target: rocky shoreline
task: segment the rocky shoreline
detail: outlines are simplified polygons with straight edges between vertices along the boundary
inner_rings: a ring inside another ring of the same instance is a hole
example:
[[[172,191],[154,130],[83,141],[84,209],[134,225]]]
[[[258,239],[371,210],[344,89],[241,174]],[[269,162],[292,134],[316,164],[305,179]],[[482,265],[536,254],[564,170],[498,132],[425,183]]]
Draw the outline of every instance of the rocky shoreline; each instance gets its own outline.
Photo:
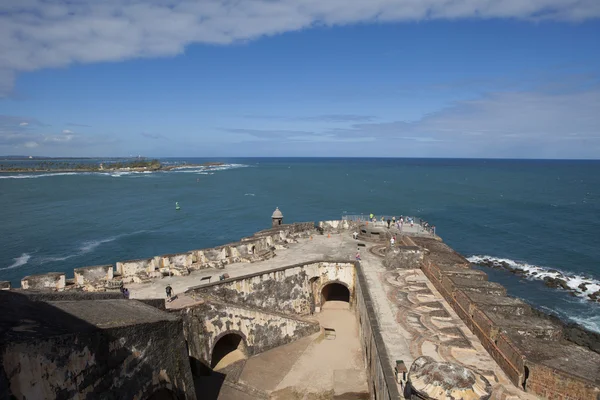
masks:
[[[489,256],[472,256],[467,258],[472,264],[495,269],[502,269],[510,272],[516,275],[529,279],[536,279],[542,281],[547,287],[564,290],[575,296],[581,297],[593,302],[600,302],[600,284],[597,280],[576,275],[568,274],[558,270],[541,267],[506,259],[497,258]]]
[[[206,168],[208,169],[225,165],[223,162],[206,162],[208,163],[196,164],[192,164],[170,165],[166,166],[162,164],[153,164],[148,166],[136,167],[127,167],[111,168],[110,165],[101,168],[97,165],[93,165],[71,168],[12,168],[0,169],[0,173],[62,173],[83,172],[104,173],[127,172],[146,172],[171,171],[179,169],[194,168]]]

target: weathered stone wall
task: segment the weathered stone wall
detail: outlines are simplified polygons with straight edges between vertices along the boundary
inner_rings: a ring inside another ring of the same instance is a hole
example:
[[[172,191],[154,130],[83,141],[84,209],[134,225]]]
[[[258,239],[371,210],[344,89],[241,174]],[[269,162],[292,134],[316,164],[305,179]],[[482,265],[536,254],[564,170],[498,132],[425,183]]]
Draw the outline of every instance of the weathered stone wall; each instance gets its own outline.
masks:
[[[30,289],[41,290],[46,289],[57,290],[59,291],[64,289],[66,285],[66,281],[65,274],[61,273],[52,272],[50,273],[32,275],[24,277],[21,281],[21,287],[24,289]]]
[[[357,261],[356,266],[357,285],[355,289],[356,297],[356,305],[355,309],[359,320],[359,334],[366,362],[370,392],[375,395],[375,399],[392,400],[400,399],[400,394],[395,379],[391,361],[387,353],[380,331],[379,325],[370,295],[365,277],[358,262]]]
[[[5,292],[6,296],[0,294],[0,310],[2,314],[0,325],[0,398],[39,399],[106,398],[146,399],[159,389],[167,389],[183,400],[196,398],[184,340],[181,320],[133,300],[112,300],[39,302],[15,292]]]
[[[600,356],[588,342],[594,341],[594,335],[582,333],[582,329],[568,328],[565,335],[561,321],[532,311],[531,307],[520,300],[506,297],[506,290],[500,285],[487,281],[487,274],[471,268],[468,261],[441,242],[431,239],[413,238],[413,241],[428,250],[421,269],[466,324],[480,340],[482,344],[516,386],[522,387],[527,391],[552,400],[595,399],[600,396]]]
[[[184,276],[193,271],[208,268],[222,268],[226,265],[239,262],[253,262],[268,259],[274,256],[274,249],[283,247],[287,244],[296,242],[296,238],[309,236],[315,229],[314,222],[286,224],[270,229],[261,231],[238,242],[206,249],[194,250],[185,253],[161,255],[143,259],[121,261],[116,263],[116,274],[112,265],[93,266],[77,268],[74,272],[74,284],[67,285],[65,273],[50,273],[27,276],[21,280],[21,289],[50,290],[81,289],[91,291],[117,290],[122,283],[143,283],[166,276]],[[1,287],[5,289],[11,287],[9,282]]]
[[[243,338],[248,356],[260,353],[275,347],[283,345],[308,335],[318,332],[320,328],[319,324],[280,314],[232,304],[211,301],[194,307],[186,309],[181,312],[184,320],[185,333],[188,343],[188,350],[194,366],[195,373],[200,374],[208,368],[212,355],[212,350],[216,342],[223,336],[230,333],[235,333]]]
[[[324,286],[330,283],[339,283],[344,285],[350,290],[350,303],[354,302],[355,270],[353,263],[343,262],[339,263],[322,261],[295,265],[244,276],[195,287],[188,289],[195,297],[202,297],[215,298],[229,303],[249,305],[264,310],[272,310],[290,315],[306,315],[312,313],[316,305],[321,305],[321,291]]]
[[[113,279],[113,265],[101,265],[99,266],[92,266],[88,267],[76,268],[74,271],[75,284],[81,286],[90,286],[94,287],[100,284],[104,284],[109,280]]]

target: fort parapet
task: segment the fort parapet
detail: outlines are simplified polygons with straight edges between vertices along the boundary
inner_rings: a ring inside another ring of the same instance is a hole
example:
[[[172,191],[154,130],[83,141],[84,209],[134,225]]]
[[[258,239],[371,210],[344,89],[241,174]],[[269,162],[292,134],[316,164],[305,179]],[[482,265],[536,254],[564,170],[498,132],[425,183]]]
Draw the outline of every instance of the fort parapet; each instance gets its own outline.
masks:
[[[236,242],[207,249],[75,269],[73,279],[67,279],[64,273],[33,274],[21,280],[21,289],[11,289],[9,282],[0,282],[0,324],[2,364],[0,370],[0,397],[35,398],[40,392],[44,398],[55,398],[60,389],[72,397],[81,392],[97,394],[113,391],[124,398],[156,399],[159,394],[184,399],[197,398],[193,380],[206,378],[219,366],[219,372],[226,375],[225,386],[255,398],[266,398],[273,393],[250,386],[241,379],[246,359],[319,334],[321,340],[334,340],[336,332],[314,319],[326,302],[338,298],[340,289],[355,317],[370,398],[387,399],[435,398],[455,384],[469,398],[527,399],[532,395],[551,400],[600,399],[600,336],[545,315],[519,299],[508,297],[504,287],[488,280],[488,276],[442,242],[440,238],[418,226],[402,231],[384,224],[347,220],[283,224],[282,212],[272,214],[272,227]],[[152,286],[166,277],[189,283],[172,304],[152,296],[138,300],[124,300],[118,290],[123,285]],[[446,380],[445,387],[428,384],[427,370],[439,373],[445,368],[473,378],[469,383]],[[223,274],[220,281],[199,280],[197,271]],[[226,359],[221,353],[223,342],[227,344],[239,358]],[[334,376],[350,376],[357,371],[346,370]],[[396,234],[398,240],[392,245],[389,239]]]

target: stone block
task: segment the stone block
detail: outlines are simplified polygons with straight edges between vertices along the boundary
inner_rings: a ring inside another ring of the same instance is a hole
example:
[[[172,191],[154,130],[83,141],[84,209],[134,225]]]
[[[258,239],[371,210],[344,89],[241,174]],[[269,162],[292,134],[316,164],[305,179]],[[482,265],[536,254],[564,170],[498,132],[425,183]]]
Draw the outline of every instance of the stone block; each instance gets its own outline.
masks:
[[[49,273],[41,274],[37,274],[24,277],[21,281],[21,285],[22,289],[45,290],[64,290],[66,283],[65,273],[53,272]]]
[[[532,308],[526,303],[519,299],[509,297],[488,295],[474,292],[463,292],[468,301],[475,306],[485,311],[515,315],[532,315]]]
[[[515,315],[503,314],[487,311],[485,314],[499,330],[511,336],[524,336],[547,340],[560,340],[562,332],[562,327],[548,319],[531,316],[525,318]]]
[[[119,274],[124,277],[128,277],[147,272],[150,269],[154,270],[154,264],[153,259],[140,259],[138,260],[131,260],[119,262],[116,263],[116,269]]]
[[[461,278],[456,277],[448,278],[446,277],[442,280],[445,285],[447,280],[451,280],[453,285],[458,288],[466,292],[473,292],[490,295],[501,296],[506,296],[506,289],[501,285],[497,283],[487,281],[483,281]]]
[[[11,289],[11,285],[10,281],[0,281],[0,290],[9,290]]]
[[[451,278],[459,278],[478,281],[488,281],[488,275],[482,271],[470,268],[461,267],[456,265],[440,265],[439,267],[441,276],[447,276]]]
[[[100,265],[98,266],[94,266],[78,268],[74,270],[75,283],[80,286],[89,285],[93,285],[98,283],[102,281],[107,281],[113,279],[113,265]]]

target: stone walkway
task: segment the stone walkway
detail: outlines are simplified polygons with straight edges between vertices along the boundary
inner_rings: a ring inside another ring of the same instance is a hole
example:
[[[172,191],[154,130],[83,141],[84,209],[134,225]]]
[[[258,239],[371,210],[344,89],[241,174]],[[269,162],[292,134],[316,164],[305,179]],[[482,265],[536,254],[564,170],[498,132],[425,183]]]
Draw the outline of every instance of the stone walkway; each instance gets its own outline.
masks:
[[[273,399],[314,398],[321,396],[352,394],[357,399],[368,398],[368,390],[365,367],[360,344],[356,314],[348,308],[348,303],[337,301],[331,301],[324,304],[322,311],[314,315],[323,327],[335,329],[335,338],[326,338],[322,332],[286,345],[265,352],[248,359],[240,378],[242,383],[271,393]]]

